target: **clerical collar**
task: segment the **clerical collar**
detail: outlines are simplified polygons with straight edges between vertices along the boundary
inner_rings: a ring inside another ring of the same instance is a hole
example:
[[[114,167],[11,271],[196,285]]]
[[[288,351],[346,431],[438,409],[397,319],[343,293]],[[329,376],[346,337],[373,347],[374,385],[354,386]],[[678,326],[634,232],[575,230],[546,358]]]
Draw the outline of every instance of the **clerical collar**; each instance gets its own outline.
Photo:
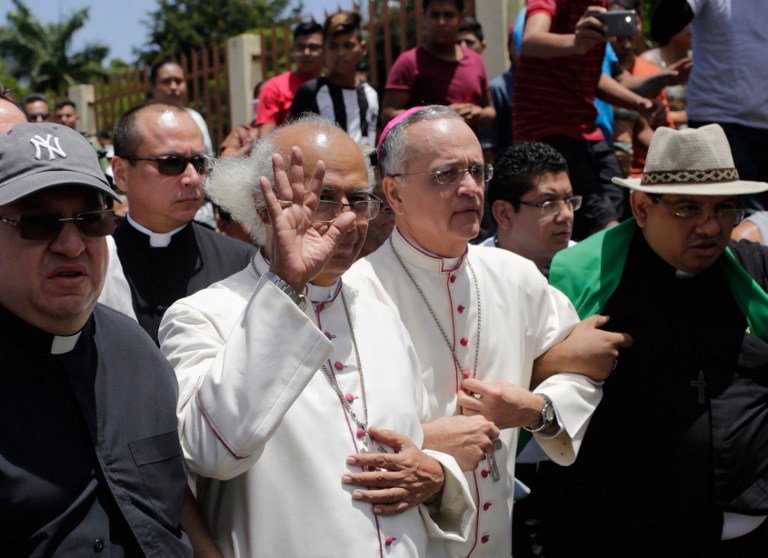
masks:
[[[307,299],[314,303],[327,303],[333,300],[338,296],[341,286],[341,280],[337,280],[333,285],[327,286],[320,286],[312,284],[308,284],[305,292]],[[251,272],[253,272],[257,279],[268,272],[270,269],[270,263],[263,255],[260,250],[252,258]]]
[[[69,336],[58,336],[35,327],[28,323],[4,307],[0,306],[0,334],[5,341],[14,346],[21,346],[29,348],[37,352],[58,355],[68,353],[74,349],[83,331],[81,331]]]
[[[430,271],[445,272],[455,271],[464,263],[467,253],[469,247],[465,248],[464,253],[458,257],[449,258],[440,256],[429,251],[420,246],[415,242],[407,237],[399,228],[396,227],[391,235],[391,239],[395,248],[407,262],[413,265]]]
[[[131,215],[129,211],[126,217],[129,224],[134,228],[145,235],[149,236],[150,246],[156,248],[161,248],[168,247],[170,244],[173,236],[187,226],[186,224],[167,233],[157,233],[143,226],[134,220]]]

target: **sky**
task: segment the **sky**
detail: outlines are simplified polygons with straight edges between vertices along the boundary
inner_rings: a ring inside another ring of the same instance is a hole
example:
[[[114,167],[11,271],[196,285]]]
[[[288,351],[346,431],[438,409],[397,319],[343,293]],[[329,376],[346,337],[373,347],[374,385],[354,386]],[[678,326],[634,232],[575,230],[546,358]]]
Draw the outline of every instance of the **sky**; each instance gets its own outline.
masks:
[[[81,8],[89,6],[89,19],[85,26],[75,34],[72,47],[76,51],[87,43],[100,42],[110,47],[109,59],[120,58],[128,63],[136,59],[132,53],[134,47],[140,47],[146,43],[146,26],[141,22],[147,19],[147,13],[156,9],[159,0],[24,0],[26,4],[37,18],[44,22],[57,22]],[[341,5],[345,9],[352,7],[352,0],[304,0],[305,12],[314,15],[316,19],[322,20],[324,11],[333,12]],[[6,13],[14,7],[11,0],[0,0],[0,25],[6,25]]]

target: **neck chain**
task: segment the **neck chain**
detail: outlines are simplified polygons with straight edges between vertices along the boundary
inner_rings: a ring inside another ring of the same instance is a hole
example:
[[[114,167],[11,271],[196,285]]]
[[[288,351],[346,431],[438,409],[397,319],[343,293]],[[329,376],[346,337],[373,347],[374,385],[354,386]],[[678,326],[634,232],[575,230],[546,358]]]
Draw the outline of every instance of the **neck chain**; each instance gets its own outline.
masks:
[[[357,342],[352,324],[351,316],[341,283],[339,283],[341,298],[346,319],[355,356],[359,378],[363,411],[363,417],[361,421],[354,411],[351,404],[354,399],[343,394],[341,389],[335,376],[327,365],[323,364],[321,367],[324,373],[346,411],[348,415],[357,427],[356,436],[363,444],[363,451],[370,451],[373,446],[368,430],[368,414],[366,393],[364,376]],[[257,268],[255,261],[256,255],[254,255],[251,260],[252,268],[260,279],[261,274]],[[319,322],[319,317],[316,307],[316,314]]]
[[[363,451],[370,451],[373,446],[368,431],[368,413],[364,374],[361,362],[358,346],[356,339],[349,309],[343,290],[341,290],[341,298],[355,356],[359,378],[363,411],[363,415],[362,420],[358,417],[351,405],[354,400],[350,395],[344,395],[335,376],[328,365],[323,364],[322,369],[340,401],[344,407],[348,415],[357,426],[356,437],[363,442]]]
[[[389,244],[399,264],[417,291],[428,310],[433,320],[440,332],[446,345],[452,356],[455,364],[458,370],[462,370],[461,364],[448,336],[439,321],[432,307],[424,293],[398,252],[395,248],[392,239],[392,235],[389,236]],[[472,377],[476,379],[481,333],[481,302],[479,288],[477,278],[472,265],[467,256],[466,263],[471,275],[476,297],[477,315],[478,320],[474,359]]]

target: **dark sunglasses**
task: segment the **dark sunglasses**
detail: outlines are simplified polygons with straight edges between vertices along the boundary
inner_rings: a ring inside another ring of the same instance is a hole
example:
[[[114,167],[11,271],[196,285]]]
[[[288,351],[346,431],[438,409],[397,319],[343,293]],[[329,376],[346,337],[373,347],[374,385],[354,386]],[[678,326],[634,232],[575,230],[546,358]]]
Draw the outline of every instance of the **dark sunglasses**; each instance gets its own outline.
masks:
[[[18,227],[21,238],[27,240],[53,240],[58,237],[66,222],[73,222],[83,236],[92,238],[105,236],[111,234],[115,229],[116,224],[115,217],[112,210],[101,210],[78,213],[75,217],[67,218],[62,218],[55,215],[44,215],[46,214],[23,216],[17,219],[0,215],[0,221]]]
[[[43,121],[47,120],[50,116],[50,113],[29,113],[28,116],[28,120],[31,122],[36,122],[39,120],[43,120]]]
[[[208,157],[198,154],[187,157],[173,155],[158,157],[145,157],[125,156],[121,158],[131,161],[147,161],[154,162],[157,166],[159,172],[164,175],[171,176],[177,176],[183,173],[187,167],[187,165],[191,163],[195,171],[200,175],[206,175],[208,171]]]

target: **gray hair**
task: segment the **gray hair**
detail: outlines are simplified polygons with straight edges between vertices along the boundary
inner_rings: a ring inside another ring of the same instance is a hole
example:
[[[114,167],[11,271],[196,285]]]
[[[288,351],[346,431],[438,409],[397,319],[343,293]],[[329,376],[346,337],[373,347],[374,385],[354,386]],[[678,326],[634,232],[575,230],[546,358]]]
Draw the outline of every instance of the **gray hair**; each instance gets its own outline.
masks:
[[[382,141],[379,157],[379,165],[382,177],[405,173],[406,160],[411,156],[421,154],[423,146],[408,144],[407,129],[414,124],[422,121],[452,118],[462,119],[456,112],[444,105],[429,105],[415,111],[394,125]]]
[[[259,217],[258,212],[265,209],[265,203],[259,183],[259,177],[264,176],[274,188],[275,184],[272,160],[272,155],[279,152],[288,166],[292,152],[284,152],[278,149],[275,143],[275,138],[290,126],[311,124],[316,127],[316,133],[342,131],[338,125],[316,114],[306,113],[296,120],[278,127],[267,136],[253,142],[250,154],[236,157],[215,160],[206,183],[206,190],[209,197],[213,202],[230,213],[233,219],[250,229],[253,240],[260,245],[266,243],[266,228]],[[368,180],[368,187],[372,191],[375,185],[374,170],[360,148],[360,155],[365,162]]]

